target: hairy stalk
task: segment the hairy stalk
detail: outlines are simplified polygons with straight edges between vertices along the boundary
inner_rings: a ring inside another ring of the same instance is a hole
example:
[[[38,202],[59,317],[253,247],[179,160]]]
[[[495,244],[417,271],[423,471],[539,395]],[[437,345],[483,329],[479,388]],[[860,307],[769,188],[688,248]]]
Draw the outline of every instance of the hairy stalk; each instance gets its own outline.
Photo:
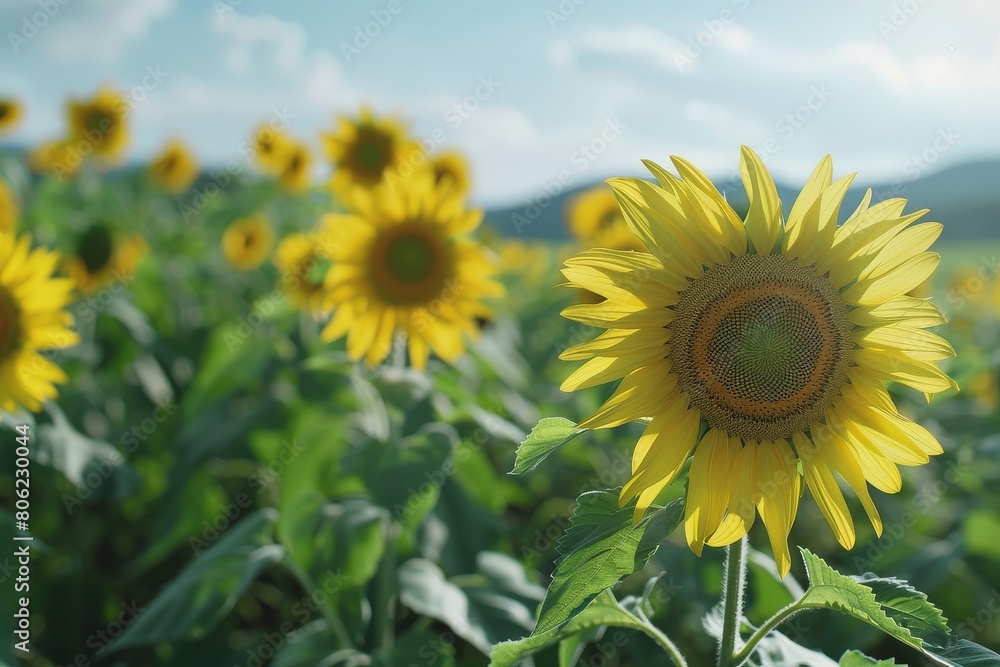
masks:
[[[724,611],[722,638],[720,642],[717,663],[718,667],[732,667],[738,664],[734,659],[743,612],[743,598],[745,586],[747,539],[745,535],[741,540],[727,547],[724,577],[723,605]]]

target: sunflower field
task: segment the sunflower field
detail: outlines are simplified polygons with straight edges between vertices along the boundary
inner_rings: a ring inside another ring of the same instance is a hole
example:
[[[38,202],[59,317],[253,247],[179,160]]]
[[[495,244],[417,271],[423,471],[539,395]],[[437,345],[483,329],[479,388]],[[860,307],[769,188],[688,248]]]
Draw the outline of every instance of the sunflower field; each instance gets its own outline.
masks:
[[[320,137],[295,136],[273,117],[247,129],[240,160],[222,168],[201,165],[195,148],[177,137],[145,164],[123,164],[132,131],[123,94],[109,85],[66,104],[64,135],[24,151],[15,140],[25,110],[16,98],[0,98],[0,242],[0,528],[1,665],[64,666],[427,667],[504,666],[1000,666],[1000,285],[993,247],[936,242],[943,228],[919,198],[878,197],[828,156],[785,198],[758,152],[733,146],[740,184],[719,184],[684,156],[636,163],[647,175],[614,177],[575,192],[560,210],[568,237],[554,242],[506,233],[503,221],[471,204],[469,157],[457,151],[426,151],[403,116],[366,106],[334,119]]]

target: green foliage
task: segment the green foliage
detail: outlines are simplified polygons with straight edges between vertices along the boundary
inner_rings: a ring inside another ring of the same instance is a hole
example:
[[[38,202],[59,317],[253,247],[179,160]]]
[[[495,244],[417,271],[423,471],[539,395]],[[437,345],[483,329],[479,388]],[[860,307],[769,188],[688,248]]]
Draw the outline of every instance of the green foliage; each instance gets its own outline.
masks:
[[[373,370],[348,359],[344,343],[321,340],[322,321],[299,311],[279,288],[282,277],[270,261],[253,272],[233,272],[222,261],[218,241],[229,220],[255,210],[268,215],[279,236],[312,228],[319,215],[341,207],[321,190],[293,198],[246,170],[186,219],[182,214],[211,181],[209,174],[179,198],[155,191],[137,171],[103,177],[90,170],[74,180],[30,179],[14,157],[5,156],[0,167],[25,207],[21,225],[39,243],[70,251],[77,235],[98,217],[143,235],[152,248],[135,277],[74,305],[82,344],[53,358],[72,378],[40,415],[3,415],[0,436],[9,453],[13,424],[28,423],[33,435],[31,531],[35,538],[32,566],[33,664],[148,665],[252,664],[249,654],[277,667],[515,665],[528,658],[538,666],[663,664],[666,634],[694,666],[712,664],[721,561],[717,548],[695,559],[675,531],[683,516],[684,479],[668,487],[639,523],[612,489],[626,481],[640,424],[585,432],[577,425],[608,397],[610,385],[567,394],[557,390],[573,365],[557,361],[559,352],[598,333],[558,316],[575,296],[549,287],[559,280],[553,257],[532,284],[526,266],[503,276],[509,292],[468,352],[454,367],[433,358],[426,372],[407,368],[402,355]],[[813,502],[804,496],[790,541],[804,545],[810,588],[777,576],[764,535],[753,529],[744,640],[788,605],[800,605],[759,643],[749,664],[774,667],[848,665],[998,665],[1000,591],[1000,421],[995,380],[1000,376],[1000,329],[994,306],[942,279],[936,287],[952,324],[942,333],[960,352],[948,369],[964,391],[926,406],[915,392],[890,388],[900,409],[938,435],[946,451],[926,466],[905,469],[902,492],[876,498],[887,529],[880,538],[859,519],[855,549],[838,547]],[[3,535],[13,532],[14,474],[11,456],[0,458]],[[143,610],[109,649],[98,640],[132,601]],[[974,247],[961,254],[946,249],[945,260],[978,268],[993,250]],[[9,620],[15,595],[8,575],[0,603]],[[2,645],[0,664],[16,664],[8,643]],[[12,560],[0,559],[0,573],[11,573]],[[658,575],[660,583],[651,593],[643,585]],[[855,519],[865,515],[849,496]]]
[[[557,449],[587,429],[579,429],[576,424],[566,419],[559,417],[547,417],[540,421],[518,448],[515,465],[512,474],[522,474],[535,469],[540,463]]]

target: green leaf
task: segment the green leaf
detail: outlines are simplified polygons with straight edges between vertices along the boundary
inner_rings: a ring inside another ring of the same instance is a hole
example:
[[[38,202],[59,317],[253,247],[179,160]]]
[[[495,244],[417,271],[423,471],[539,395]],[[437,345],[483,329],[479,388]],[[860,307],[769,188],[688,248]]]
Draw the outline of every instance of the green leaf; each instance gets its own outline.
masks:
[[[518,448],[514,467],[510,474],[522,474],[533,470],[546,458],[557,449],[587,429],[579,429],[574,422],[561,417],[547,417],[540,421]]]
[[[247,325],[243,318],[217,326],[212,332],[198,366],[198,371],[184,397],[183,409],[186,416],[191,419],[200,413],[202,409],[227,395],[257,385],[265,375],[264,370],[274,357],[274,352],[266,336]],[[252,339],[259,334],[261,340]]]
[[[855,650],[844,653],[839,662],[839,667],[869,667],[873,666],[880,667],[906,667],[906,665],[899,665],[892,659],[877,661]]]
[[[683,500],[675,500],[665,507],[652,509],[637,523],[632,522],[633,507],[618,508],[618,490],[585,493],[578,499],[579,505],[571,520],[571,527],[558,546],[563,555],[554,572],[533,634],[538,634],[559,626],[584,608],[599,594],[642,567],[662,540],[672,533],[683,518]]]
[[[374,576],[385,549],[383,524],[387,519],[385,511],[362,499],[348,499],[340,503],[329,503],[317,493],[311,492],[298,498],[292,506],[284,510],[278,524],[278,534],[293,560],[308,574],[313,582],[318,582],[327,577],[335,577],[339,588],[354,588],[363,586]]]
[[[940,663],[949,667],[995,667],[1000,664],[1000,655],[987,648],[964,639],[957,639],[953,638],[950,644],[944,647],[932,645],[925,645],[925,653],[936,659]]]
[[[904,627],[888,616],[879,603],[872,589],[847,576],[841,574],[826,564],[823,560],[806,549],[800,547],[809,577],[810,587],[798,603],[805,608],[824,608],[838,610],[867,623],[906,644],[917,649],[922,649],[922,640],[914,636]]]
[[[656,640],[655,630],[651,630],[647,622],[623,608],[610,590],[606,589],[592,600],[584,610],[570,619],[557,626],[540,633],[533,633],[529,637],[515,641],[504,642],[492,648],[490,667],[513,667],[529,656],[547,647],[582,634],[586,636],[604,626],[611,626],[635,629],[645,632]]]
[[[455,663],[454,639],[448,640],[447,635],[429,630],[413,629],[397,638],[392,650],[392,656],[389,662],[392,665],[419,665],[423,667],[454,667]]]
[[[138,613],[137,618],[110,648],[116,650],[131,646],[206,637],[232,609],[237,601],[264,570],[285,557],[284,548],[272,542],[278,511],[268,508],[250,515],[235,525],[215,544],[203,552],[146,607]]]
[[[86,487],[87,472],[96,471],[102,482],[106,482],[106,478],[112,475],[124,461],[123,456],[110,444],[87,437],[77,431],[56,404],[48,404],[47,409],[52,419],[52,424],[41,425],[38,430],[38,440],[35,446],[35,459],[38,463],[49,466],[63,473],[68,480],[79,488]]]
[[[363,665],[371,664],[369,657],[351,649],[338,649],[339,643],[325,620],[321,618],[288,634],[288,642],[276,653],[269,667],[325,667],[342,666],[346,664]]]
[[[868,573],[856,579],[872,590],[878,602],[889,617],[916,637],[940,645],[946,644],[949,640],[951,632],[941,611],[927,600],[927,596],[914,588],[904,581],[893,578],[879,578]]]
[[[402,564],[398,571],[401,601],[412,610],[445,623],[457,635],[487,655],[494,643],[523,635],[533,625],[533,611],[545,592],[541,587],[527,580],[522,566],[508,556],[493,552],[481,552],[476,574],[456,576],[448,579],[436,564],[421,558],[411,559]]]

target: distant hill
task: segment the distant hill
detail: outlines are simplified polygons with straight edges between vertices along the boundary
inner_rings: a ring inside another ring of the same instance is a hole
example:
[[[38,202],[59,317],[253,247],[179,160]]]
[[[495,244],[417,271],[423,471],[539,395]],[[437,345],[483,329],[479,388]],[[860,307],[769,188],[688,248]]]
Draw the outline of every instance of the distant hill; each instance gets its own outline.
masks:
[[[1000,238],[1000,159],[958,165],[916,179],[871,185],[874,202],[894,197],[909,199],[907,211],[929,208],[930,212],[925,219],[939,221],[946,225],[940,240],[948,242]],[[572,197],[600,182],[565,190],[550,199],[543,192],[518,206],[487,211],[486,220],[491,227],[507,236],[559,240],[569,238],[563,217],[566,204]],[[746,198],[741,182],[725,181],[716,184],[739,212],[745,210]],[[850,215],[868,187],[854,187],[848,192],[842,216]],[[778,189],[787,213],[799,189],[778,182]]]

